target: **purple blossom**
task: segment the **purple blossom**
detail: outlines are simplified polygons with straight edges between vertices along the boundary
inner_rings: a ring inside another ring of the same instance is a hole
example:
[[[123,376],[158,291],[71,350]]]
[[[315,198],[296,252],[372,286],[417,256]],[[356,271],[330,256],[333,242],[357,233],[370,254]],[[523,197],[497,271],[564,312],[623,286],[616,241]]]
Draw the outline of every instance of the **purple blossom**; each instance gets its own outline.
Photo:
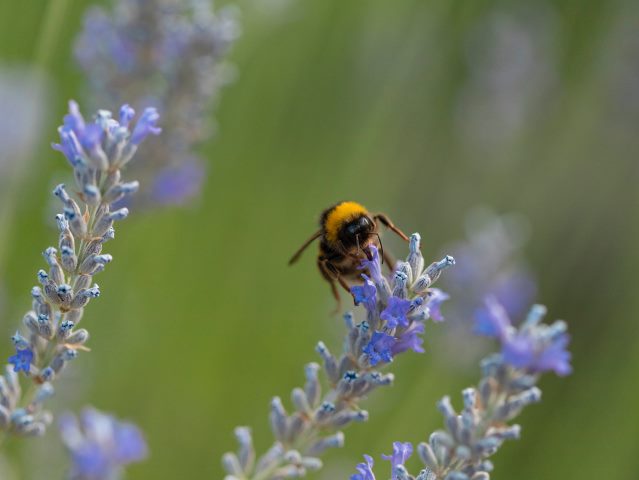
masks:
[[[363,274],[361,275],[364,280],[364,284],[351,287],[351,292],[354,297],[356,305],[363,304],[368,311],[374,311],[377,303],[377,290],[375,286],[367,275]]]
[[[504,339],[508,333],[512,328],[512,324],[507,313],[501,304],[492,296],[485,298],[485,306],[477,311],[475,315],[475,323],[474,332],[480,335]]]
[[[393,470],[400,465],[404,465],[407,459],[412,455],[413,451],[413,447],[411,443],[407,442],[393,442],[393,455],[382,455],[382,459],[391,461],[391,463]]]
[[[509,338],[503,342],[502,353],[505,362],[516,368],[524,369],[534,372],[554,371],[557,375],[562,376],[569,375],[572,371],[570,363],[571,354],[566,349],[569,342],[569,336],[565,334],[558,335],[549,342],[538,341],[532,336],[525,333],[519,333]]]
[[[409,323],[407,315],[411,306],[411,301],[392,296],[391,296],[388,301],[387,307],[381,312],[380,319],[387,321],[387,326],[392,329],[398,326],[404,327],[408,327]]]
[[[133,424],[118,421],[113,417],[88,407],[82,413],[80,422],[71,414],[62,415],[59,422],[59,427],[62,440],[69,451],[72,459],[71,478],[75,479],[106,480],[116,475],[125,465],[143,460],[148,454],[147,445],[140,430]]]
[[[570,338],[568,334],[563,334],[554,338],[551,343],[540,353],[536,359],[535,369],[538,371],[548,371],[553,370],[557,375],[562,376],[568,375],[572,372],[572,368],[570,364],[571,354],[566,348],[569,342]]]
[[[486,298],[486,306],[476,314],[475,332],[479,334],[498,338],[502,344],[502,354],[504,361],[515,368],[527,370],[533,372],[554,371],[559,375],[563,376],[571,373],[570,359],[571,355],[566,349],[569,342],[569,337],[561,328],[553,335],[548,334],[549,327],[536,324],[522,327],[517,331],[513,326],[503,306],[493,297]]]
[[[158,122],[160,116],[155,108],[150,107],[145,109],[142,115],[138,121],[131,135],[131,142],[136,145],[140,144],[149,134],[158,135],[161,133],[162,129],[155,124]]]
[[[393,360],[392,349],[396,341],[394,337],[384,333],[375,331],[373,334],[371,339],[367,345],[363,348],[363,352],[368,355],[370,364],[374,366],[381,362],[388,363]]]
[[[392,355],[394,356],[410,349],[418,353],[424,353],[423,345],[423,339],[420,335],[424,333],[425,328],[423,323],[419,322],[413,322],[408,329],[401,333],[391,348]]]
[[[377,284],[382,284],[385,280],[385,279],[382,273],[382,269],[378,249],[374,245],[370,245],[368,248],[371,254],[371,259],[365,259],[361,261],[360,269],[364,269],[368,271],[373,280]]]
[[[441,312],[441,304],[450,298],[448,294],[437,288],[432,288],[430,291],[430,296],[429,296],[427,305],[429,309],[430,314],[430,318],[435,322],[441,322],[445,320]]]
[[[120,116],[119,121],[120,125],[127,128],[129,124],[133,118],[135,114],[135,110],[127,104],[124,104],[120,109]]]
[[[376,480],[374,474],[372,470],[374,463],[373,458],[368,455],[364,455],[365,463],[359,463],[356,467],[359,473],[351,475],[350,480]]]
[[[21,370],[28,374],[30,370],[30,366],[33,360],[34,355],[33,351],[29,348],[25,348],[21,349],[16,346],[16,354],[8,358],[8,362],[14,366],[14,372],[18,372]]]

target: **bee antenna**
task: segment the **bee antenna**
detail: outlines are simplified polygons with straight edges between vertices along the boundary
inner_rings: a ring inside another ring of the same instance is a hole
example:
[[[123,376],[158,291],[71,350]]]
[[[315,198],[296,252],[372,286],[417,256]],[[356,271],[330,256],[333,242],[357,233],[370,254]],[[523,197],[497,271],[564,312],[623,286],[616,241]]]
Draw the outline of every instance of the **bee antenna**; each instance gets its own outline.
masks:
[[[361,250],[359,242],[359,234],[360,233],[356,234],[355,239],[356,237],[357,251],[360,252]]]
[[[380,245],[381,259],[381,264],[385,263],[384,262],[384,254],[383,245],[379,233],[375,233],[375,234],[377,237]]]

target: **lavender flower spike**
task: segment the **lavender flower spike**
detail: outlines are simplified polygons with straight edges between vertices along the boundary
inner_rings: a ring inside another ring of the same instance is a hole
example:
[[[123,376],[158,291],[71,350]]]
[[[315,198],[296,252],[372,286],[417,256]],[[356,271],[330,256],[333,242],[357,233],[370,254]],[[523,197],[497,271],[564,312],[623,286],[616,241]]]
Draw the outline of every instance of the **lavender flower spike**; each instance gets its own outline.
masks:
[[[39,285],[31,288],[32,308],[23,317],[24,335],[18,332],[11,338],[17,352],[7,360],[14,368],[7,367],[6,372],[0,379],[0,429],[15,435],[42,435],[51,420],[51,414],[42,409],[44,401],[53,394],[52,382],[59,376],[67,363],[77,357],[79,352],[88,350],[85,345],[89,338],[88,330],[78,327],[88,303],[100,295],[100,289],[92,278],[113,260],[111,255],[102,253],[103,245],[114,237],[114,223],[127,217],[128,209],[114,209],[113,204],[137,190],[137,182],[122,183],[120,168],[129,162],[146,135],[160,133],[155,124],[158,118],[154,109],[148,108],[136,125],[131,123],[136,113],[128,107],[123,107],[120,124],[107,110],[100,110],[92,120],[84,119],[76,102],[69,102],[69,114],[64,117],[64,124],[59,128],[60,142],[52,147],[63,153],[72,167],[75,184],[70,190],[79,192],[76,198],[72,197],[64,185],[57,186],[53,192],[62,202],[62,212],[55,217],[59,233],[57,248],[49,247],[42,253],[49,270],[40,270],[37,275]],[[17,373],[23,371],[30,388],[22,388]]]
[[[230,79],[230,69],[225,62],[226,55],[239,33],[236,11],[226,6],[214,12],[210,0],[117,0],[112,11],[97,7],[91,8],[84,17],[84,28],[76,40],[75,51],[76,60],[88,79],[91,97],[99,103],[116,104],[132,101],[134,106],[140,108],[153,103],[166,120],[165,134],[150,144],[131,169],[134,175],[144,180],[145,187],[136,201],[147,207],[186,203],[198,194],[205,175],[204,163],[193,151],[214,133],[214,126],[209,124],[210,113],[220,90]],[[145,134],[157,132],[155,113],[143,114],[132,136],[132,143],[137,144]],[[120,123],[126,127],[130,118],[128,110],[124,108],[120,115]]]
[[[481,362],[482,378],[476,388],[468,388],[463,391],[463,409],[457,413],[448,397],[444,397],[438,404],[438,408],[444,417],[445,429],[436,431],[430,435],[429,440],[418,445],[417,450],[420,458],[426,468],[415,477],[410,475],[403,464],[412,451],[412,445],[395,442],[393,455],[385,458],[392,460],[394,480],[489,480],[489,472],[494,468],[489,458],[496,453],[504,441],[519,438],[521,429],[519,425],[509,424],[527,405],[541,401],[541,392],[536,385],[541,372],[553,370],[559,375],[570,373],[569,354],[565,349],[568,339],[564,322],[557,321],[550,325],[540,324],[546,309],[539,305],[533,306],[527,318],[518,329],[514,328],[504,315],[505,310],[494,299],[487,302],[492,316],[492,335],[502,341],[502,353],[489,356]],[[374,480],[371,460],[366,471],[360,463],[357,468],[360,473],[352,476],[351,480]],[[514,357],[511,351],[517,349],[511,345],[519,342],[526,344]]]
[[[87,407],[82,413],[79,423],[77,418],[69,413],[62,415],[59,421],[59,429],[61,438],[71,457],[72,465],[69,474],[70,480],[110,480],[119,477],[124,467],[129,464],[143,460],[148,456],[148,450],[147,445],[140,430],[133,424],[121,422],[111,416]]]
[[[272,401],[270,418],[275,441],[271,448],[254,463],[241,460],[247,457],[247,445],[252,445],[248,431],[244,429],[239,452],[224,454],[223,465],[228,474],[225,480],[269,480],[304,477],[308,472],[319,469],[322,464],[318,457],[328,448],[341,447],[345,441],[341,429],[349,424],[368,420],[368,412],[360,409],[360,404],[368,395],[379,387],[390,385],[394,379],[392,373],[382,373],[379,369],[392,362],[400,354],[409,350],[423,352],[421,345],[426,321],[430,318],[432,306],[435,311],[443,299],[441,291],[436,294],[430,287],[447,267],[454,264],[454,259],[449,256],[424,268],[424,263],[419,247],[419,234],[413,234],[411,241],[411,250],[406,262],[400,262],[391,277],[383,276],[378,250],[370,246],[372,259],[362,261],[363,285],[353,287],[354,298],[362,305],[363,319],[357,324],[350,313],[345,314],[346,334],[342,353],[336,358],[321,341],[316,349],[322,359],[328,390],[322,395],[319,376],[320,365],[313,363],[306,366],[306,382],[303,388],[295,388],[292,393],[293,412],[288,414],[278,396]],[[404,468],[399,464],[410,454],[409,447],[399,443],[398,449],[391,458],[397,472]],[[368,456],[367,463],[359,465],[355,480],[374,480],[371,470],[373,461]]]

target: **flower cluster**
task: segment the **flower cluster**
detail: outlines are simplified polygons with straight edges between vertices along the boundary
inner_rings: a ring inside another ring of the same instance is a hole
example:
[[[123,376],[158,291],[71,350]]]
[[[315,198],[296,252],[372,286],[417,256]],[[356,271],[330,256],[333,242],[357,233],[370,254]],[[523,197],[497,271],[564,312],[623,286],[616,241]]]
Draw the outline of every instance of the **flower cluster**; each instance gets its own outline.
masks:
[[[198,193],[204,176],[203,163],[192,150],[209,136],[213,127],[208,122],[211,107],[220,89],[230,78],[224,58],[239,32],[234,8],[225,8],[213,13],[209,0],[118,0],[112,13],[97,7],[88,10],[84,20],[84,27],[76,42],[76,59],[90,81],[91,97],[108,104],[121,104],[125,98],[139,107],[153,104],[161,113],[167,126],[163,136],[150,144],[131,170],[136,177],[149,180],[135,202],[148,206],[162,204],[178,204],[186,202]]]
[[[395,443],[392,459],[392,479],[397,480],[488,480],[493,466],[489,459],[500,447],[505,440],[520,438],[520,425],[507,423],[518,415],[524,407],[541,399],[541,392],[536,385],[542,372],[555,371],[559,376],[571,373],[570,354],[566,349],[568,341],[565,322],[559,320],[548,326],[540,323],[546,311],[543,306],[535,305],[519,328],[513,327],[504,310],[494,299],[488,299],[485,313],[478,317],[477,329],[480,333],[498,338],[502,345],[502,352],[488,357],[481,362],[482,376],[477,388],[469,388],[463,391],[463,409],[458,414],[453,407],[449,397],[444,397],[437,405],[444,417],[446,429],[437,431],[430,435],[429,440],[418,445],[417,452],[425,467],[416,477],[410,476],[404,464],[412,452],[410,444]],[[373,461],[366,455],[366,462],[357,466],[358,474],[351,476],[351,480],[376,480],[372,471]]]
[[[123,183],[121,179],[120,169],[129,163],[141,142],[149,135],[156,135],[161,131],[156,125],[158,115],[155,109],[147,108],[133,126],[134,110],[126,105],[121,108],[118,121],[107,110],[99,110],[93,121],[85,121],[75,102],[70,102],[69,114],[65,116],[63,125],[59,128],[60,142],[52,147],[63,153],[73,168],[77,199],[72,198],[64,185],[57,186],[53,192],[63,204],[63,213],[56,216],[59,233],[58,248],[51,246],[42,253],[49,269],[38,271],[37,276],[40,285],[31,289],[32,307],[23,318],[26,334],[17,333],[11,338],[17,352],[8,359],[11,365],[0,379],[0,429],[19,435],[42,435],[52,416],[42,409],[42,402],[53,394],[52,383],[67,363],[76,357],[85,347],[89,334],[85,328],[77,328],[83,316],[84,309],[90,300],[100,295],[100,289],[93,281],[93,277],[112,261],[111,255],[102,253],[103,245],[114,237],[114,223],[127,217],[127,208],[113,209],[112,205],[138,189],[138,182]],[[30,380],[31,387],[23,393],[17,374],[21,370]]]
[[[70,480],[110,480],[118,477],[123,467],[131,463],[138,462],[146,458],[148,451],[146,443],[140,430],[133,424],[119,421],[111,416],[91,408],[87,408],[81,413],[80,422],[74,415],[67,413],[60,417],[59,426],[61,438],[71,457],[72,465],[69,475]]]
[[[351,289],[356,302],[365,308],[366,318],[357,324],[349,312],[344,316],[348,331],[341,356],[335,357],[321,341],[317,346],[317,351],[322,358],[328,389],[323,396],[319,377],[320,365],[313,363],[306,365],[306,382],[303,388],[293,389],[291,399],[296,411],[287,413],[280,398],[276,397],[271,402],[270,421],[276,442],[256,463],[250,432],[247,428],[237,428],[236,434],[240,447],[238,453],[226,453],[223,458],[223,464],[228,474],[227,480],[269,480],[302,477],[309,471],[319,469],[322,464],[318,457],[328,448],[342,446],[344,438],[341,428],[351,423],[368,420],[368,412],[360,409],[359,403],[374,390],[392,383],[394,375],[377,370],[407,350],[422,352],[422,337],[427,319],[441,320],[440,305],[447,297],[444,293],[431,287],[443,270],[455,262],[450,255],[424,269],[424,260],[420,251],[420,236],[414,233],[410,240],[410,252],[405,263],[399,261],[390,279],[383,275],[378,251],[374,246],[370,247],[371,259],[361,262],[363,283]]]

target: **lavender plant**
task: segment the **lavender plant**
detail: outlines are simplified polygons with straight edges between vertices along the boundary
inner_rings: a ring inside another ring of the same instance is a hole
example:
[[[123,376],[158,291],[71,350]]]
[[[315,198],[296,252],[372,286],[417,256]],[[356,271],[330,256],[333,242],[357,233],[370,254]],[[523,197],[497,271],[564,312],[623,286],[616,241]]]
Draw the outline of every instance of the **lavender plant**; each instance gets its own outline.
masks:
[[[445,430],[439,430],[430,435],[428,442],[420,443],[417,448],[419,456],[425,467],[418,475],[412,477],[404,465],[411,455],[414,447],[409,443],[394,442],[394,455],[385,458],[391,460],[392,480],[488,480],[493,466],[489,458],[496,453],[504,441],[519,438],[521,426],[508,423],[520,413],[525,406],[540,401],[542,391],[536,386],[542,372],[552,371],[561,376],[571,373],[570,354],[566,349],[569,339],[564,321],[556,321],[549,325],[540,323],[546,312],[545,306],[534,305],[524,322],[517,329],[513,326],[504,308],[493,298],[489,298],[483,311],[477,316],[476,333],[499,339],[502,351],[486,357],[481,363],[482,377],[477,387],[465,389],[463,393],[463,409],[458,413],[454,410],[449,397],[444,397],[437,405],[445,420]],[[358,473],[351,476],[351,480],[375,480],[372,457],[365,456],[365,462],[357,466]]]
[[[410,252],[405,262],[398,262],[391,279],[383,275],[378,252],[374,246],[370,247],[371,259],[361,262],[363,285],[353,287],[352,292],[357,304],[362,305],[366,313],[366,319],[356,324],[352,314],[348,313],[344,316],[347,330],[341,355],[335,357],[323,342],[319,342],[316,349],[322,358],[327,390],[323,395],[319,374],[321,369],[316,362],[305,366],[306,383],[303,388],[294,388],[291,397],[295,412],[288,414],[280,398],[272,398],[269,421],[276,441],[256,462],[251,433],[247,427],[238,427],[235,432],[240,447],[237,453],[226,453],[223,457],[223,465],[228,474],[225,480],[272,480],[304,477],[307,472],[319,469],[322,465],[319,456],[329,448],[343,446],[344,436],[340,429],[352,423],[368,420],[368,412],[361,409],[360,404],[371,392],[394,381],[392,373],[382,373],[379,369],[392,362],[397,355],[410,350],[421,352],[426,321],[431,317],[435,322],[442,320],[440,305],[447,298],[446,294],[432,286],[446,268],[454,264],[454,257],[448,256],[424,269],[424,260],[420,251],[420,235],[412,234],[410,241]]]
[[[62,440],[70,455],[72,463],[68,479],[73,480],[114,480],[120,478],[124,467],[132,463],[138,462],[146,458],[148,454],[148,449],[141,431],[133,424],[116,420],[113,416],[101,412],[92,408],[85,408],[79,419],[69,413],[62,415],[59,421],[59,429]]]
[[[133,126],[134,110],[126,104],[121,108],[118,120],[114,119],[109,111],[99,110],[92,121],[85,121],[76,103],[71,101],[63,125],[58,129],[61,143],[52,145],[54,149],[63,153],[72,167],[77,191],[74,200],[64,185],[58,185],[53,192],[63,204],[63,213],[55,216],[60,234],[58,248],[48,247],[43,254],[49,270],[39,270],[37,277],[40,284],[31,290],[32,307],[23,318],[24,335],[18,331],[12,338],[16,351],[9,359],[5,374],[0,377],[0,429],[6,433],[25,436],[42,435],[52,419],[51,414],[43,409],[43,404],[54,392],[52,384],[67,363],[77,357],[78,352],[89,350],[84,346],[89,338],[88,330],[78,327],[88,302],[100,295],[100,289],[93,281],[93,277],[112,261],[111,255],[102,253],[103,245],[114,237],[114,223],[127,217],[129,212],[126,208],[113,209],[113,204],[138,190],[138,182],[122,182],[121,169],[128,165],[143,140],[150,135],[158,135],[161,129],[156,124],[160,116],[154,108],[147,108]],[[23,371],[27,382],[22,382],[18,374]],[[27,383],[27,389],[22,388],[21,383]]]
[[[226,54],[239,33],[235,9],[226,7],[214,13],[209,0],[118,0],[112,13],[94,6],[85,14],[83,30],[78,37],[75,49],[76,59],[88,78],[92,98],[108,104],[122,104],[124,99],[132,100],[136,106],[155,105],[161,113],[167,126],[162,137],[153,142],[139,157],[132,171],[138,178],[147,179],[147,184],[136,201],[146,206],[161,204],[182,204],[198,194],[204,175],[203,162],[193,150],[211,135],[210,112],[221,87],[229,81],[231,71],[225,61]]]

